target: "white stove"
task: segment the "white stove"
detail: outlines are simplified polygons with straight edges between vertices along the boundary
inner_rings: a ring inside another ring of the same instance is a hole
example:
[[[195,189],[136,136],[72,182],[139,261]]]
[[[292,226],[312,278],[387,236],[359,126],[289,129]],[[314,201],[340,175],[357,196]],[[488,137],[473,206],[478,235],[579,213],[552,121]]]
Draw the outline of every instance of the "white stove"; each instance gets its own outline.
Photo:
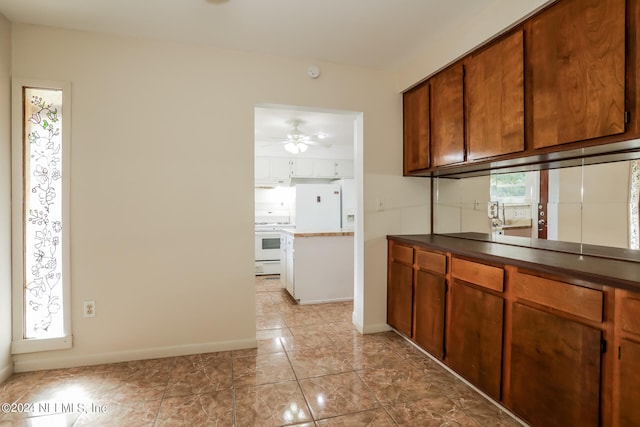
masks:
[[[261,275],[280,274],[280,230],[287,228],[294,228],[294,225],[289,222],[289,216],[288,212],[256,212],[255,233],[255,275]]]

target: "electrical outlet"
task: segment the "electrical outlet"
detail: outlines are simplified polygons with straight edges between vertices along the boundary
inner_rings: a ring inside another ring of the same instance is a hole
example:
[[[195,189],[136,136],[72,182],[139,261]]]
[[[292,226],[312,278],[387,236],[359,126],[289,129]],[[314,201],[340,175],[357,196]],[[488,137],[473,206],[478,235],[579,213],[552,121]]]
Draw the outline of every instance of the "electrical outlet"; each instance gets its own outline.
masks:
[[[96,309],[94,300],[86,300],[88,301],[84,301],[84,317],[95,317],[95,313]]]

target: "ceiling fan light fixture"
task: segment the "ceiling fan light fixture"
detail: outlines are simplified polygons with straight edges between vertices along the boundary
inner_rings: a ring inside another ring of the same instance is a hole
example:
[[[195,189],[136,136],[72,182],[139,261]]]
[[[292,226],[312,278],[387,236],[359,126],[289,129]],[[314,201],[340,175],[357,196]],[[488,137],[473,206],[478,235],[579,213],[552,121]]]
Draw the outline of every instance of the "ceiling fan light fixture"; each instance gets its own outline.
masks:
[[[305,152],[308,148],[308,145],[301,142],[292,142],[285,143],[284,148],[285,150],[293,154],[297,154]]]

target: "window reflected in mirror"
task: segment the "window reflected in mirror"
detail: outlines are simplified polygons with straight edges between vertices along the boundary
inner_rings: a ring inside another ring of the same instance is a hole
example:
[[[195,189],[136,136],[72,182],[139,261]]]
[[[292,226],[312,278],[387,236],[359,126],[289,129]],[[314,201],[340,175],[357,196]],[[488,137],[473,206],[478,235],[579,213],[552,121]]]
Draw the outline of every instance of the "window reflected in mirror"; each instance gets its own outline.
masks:
[[[511,173],[494,173],[484,176],[460,179],[441,177],[435,178],[434,193],[433,232],[437,234],[464,233],[478,233],[492,239],[498,239],[502,236],[514,236],[532,239],[538,239],[638,250],[640,245],[640,160],[625,161],[569,167],[557,169]]]

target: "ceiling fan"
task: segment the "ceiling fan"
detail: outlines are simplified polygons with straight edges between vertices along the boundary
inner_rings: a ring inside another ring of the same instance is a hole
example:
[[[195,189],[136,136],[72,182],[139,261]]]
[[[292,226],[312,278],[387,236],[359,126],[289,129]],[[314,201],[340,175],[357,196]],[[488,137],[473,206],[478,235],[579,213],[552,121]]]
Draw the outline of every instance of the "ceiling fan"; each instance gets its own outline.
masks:
[[[301,131],[299,127],[305,123],[305,120],[295,118],[287,121],[287,123],[291,125],[291,129],[287,135],[285,140],[280,141],[284,146],[285,150],[293,154],[303,153],[312,145],[321,145],[326,147],[330,144],[323,143],[314,139],[318,139],[320,140],[328,136],[322,132],[312,135],[308,135]]]

